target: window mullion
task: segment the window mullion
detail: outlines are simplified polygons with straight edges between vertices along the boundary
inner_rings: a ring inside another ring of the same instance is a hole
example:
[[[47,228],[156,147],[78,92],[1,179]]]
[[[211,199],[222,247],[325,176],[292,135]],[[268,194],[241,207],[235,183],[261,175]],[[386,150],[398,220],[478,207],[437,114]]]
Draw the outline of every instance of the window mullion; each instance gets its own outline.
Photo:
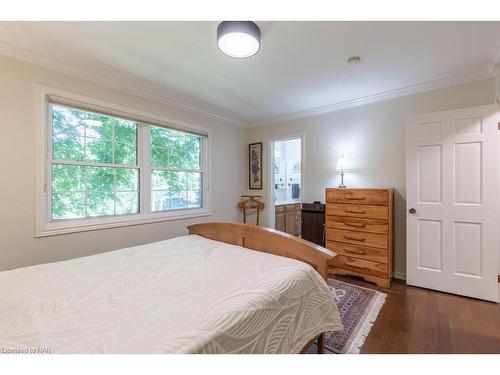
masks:
[[[52,111],[52,106],[48,104],[47,123],[47,128],[46,158],[47,162],[45,168],[45,183],[44,190],[45,194],[46,214],[46,219],[49,223],[52,219],[52,182],[53,148],[53,131],[52,124],[53,120]]]
[[[90,162],[74,160],[53,160],[51,164],[70,165],[84,166],[95,167],[120,168],[127,169],[137,169],[140,167],[136,164],[116,164],[106,163]]]
[[[140,214],[151,213],[151,180],[150,143],[150,126],[145,124],[139,123],[138,126],[138,159],[140,171],[140,186],[139,190],[140,198]]]
[[[201,145],[200,166],[202,170],[201,172],[202,182],[201,180],[202,186],[201,184],[202,194],[202,207],[207,208],[207,202],[206,198],[209,193],[210,195],[209,166],[208,160],[209,146],[209,141],[208,137],[203,137]]]
[[[172,168],[157,166],[151,166],[151,169],[160,171],[171,172],[177,172],[196,173],[201,173],[204,171],[201,169],[190,169],[176,168]]]

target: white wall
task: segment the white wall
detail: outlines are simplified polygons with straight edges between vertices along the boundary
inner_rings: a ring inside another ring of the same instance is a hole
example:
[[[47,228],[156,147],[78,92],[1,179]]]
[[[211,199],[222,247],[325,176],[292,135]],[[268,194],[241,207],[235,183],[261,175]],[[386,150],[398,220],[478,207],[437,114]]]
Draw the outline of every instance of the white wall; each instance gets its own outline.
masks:
[[[343,153],[352,163],[354,170],[345,176],[345,182],[348,187],[368,187],[395,188],[395,271],[399,277],[405,275],[406,255],[405,241],[406,236],[405,187],[405,125],[407,115],[494,103],[495,87],[494,80],[490,79],[371,104],[271,125],[264,127],[250,129],[248,133],[248,142],[264,142],[264,179],[265,188],[262,192],[266,201],[269,194],[268,153],[268,143],[270,138],[305,132],[305,152],[303,156],[304,174],[304,202],[311,202],[317,200],[324,202],[324,192],[326,187],[337,187],[341,178],[335,173],[336,159]],[[263,225],[268,225],[268,214],[265,210],[263,217]]]
[[[0,165],[0,270],[72,258],[173,237],[187,233],[185,226],[195,222],[214,220],[234,221],[238,219],[237,202],[246,189],[246,163],[245,159],[246,135],[244,130],[220,124],[214,119],[197,115],[96,84],[13,59],[0,56]],[[211,166],[212,216],[195,219],[148,224],[41,238],[34,238],[34,165],[35,87],[36,83],[50,86],[156,114],[209,128],[212,132]]]

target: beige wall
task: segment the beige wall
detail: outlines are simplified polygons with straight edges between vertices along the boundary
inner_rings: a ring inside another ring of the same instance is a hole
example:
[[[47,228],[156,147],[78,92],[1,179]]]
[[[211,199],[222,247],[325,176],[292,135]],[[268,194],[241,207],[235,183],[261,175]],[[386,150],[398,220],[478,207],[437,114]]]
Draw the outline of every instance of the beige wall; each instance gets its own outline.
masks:
[[[213,220],[237,221],[240,217],[236,207],[240,194],[246,190],[248,182],[245,146],[247,142],[264,141],[264,183],[269,184],[268,169],[268,139],[301,132],[305,134],[304,176],[305,180],[304,201],[324,200],[324,187],[338,185],[339,179],[334,170],[337,157],[343,152],[353,163],[356,170],[346,176],[347,186],[392,187],[396,188],[395,229],[395,271],[405,273],[405,119],[406,115],[493,103],[495,96],[495,83],[493,79],[466,84],[306,118],[299,119],[245,131],[231,126],[220,124],[214,119],[198,115],[30,64],[9,58],[0,56],[0,126],[3,131],[0,142],[0,270],[72,258],[186,234],[185,226],[194,222]],[[34,239],[34,161],[35,83],[42,84],[206,127],[212,130],[211,178],[212,202],[212,217],[124,227]],[[264,190],[251,193],[261,193],[268,199],[267,184]],[[263,224],[268,225],[267,208],[263,216]]]
[[[496,99],[497,103],[500,103],[500,70],[496,77]]]
[[[269,139],[301,132],[305,133],[304,178],[304,201],[309,202],[316,200],[324,201],[324,188],[338,186],[340,178],[335,172],[336,159],[343,153],[352,163],[354,170],[345,176],[346,185],[352,187],[395,187],[395,270],[398,276],[404,276],[406,267],[405,228],[406,215],[405,210],[405,123],[407,115],[494,103],[495,85],[491,79],[394,99],[386,101],[276,124],[248,130],[248,142],[264,141],[264,181],[266,185],[263,191],[251,191],[255,193],[262,193],[267,201],[269,194]],[[263,224],[268,225],[268,208],[264,214]]]
[[[245,153],[246,134],[244,130],[221,124],[215,120],[176,109],[164,104],[144,99],[43,68],[6,57],[0,56],[0,156],[0,270],[66,259],[159,240],[186,234],[185,226],[197,221],[218,220],[236,221],[238,217],[236,206],[240,196],[246,190]],[[212,216],[195,219],[156,223],[41,238],[34,239],[34,165],[35,83],[42,84],[152,113],[209,128],[212,132],[211,170]]]

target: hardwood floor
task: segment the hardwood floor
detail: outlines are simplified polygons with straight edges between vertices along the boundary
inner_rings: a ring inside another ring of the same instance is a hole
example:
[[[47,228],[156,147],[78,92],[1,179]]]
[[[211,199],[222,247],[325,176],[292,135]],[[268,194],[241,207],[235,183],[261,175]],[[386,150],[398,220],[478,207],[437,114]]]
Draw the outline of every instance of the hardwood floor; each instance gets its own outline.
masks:
[[[379,288],[370,283],[348,277],[337,277],[341,280],[362,286],[379,290],[388,294],[386,301],[362,348],[361,353],[500,353],[500,304],[463,297],[405,285],[403,281],[395,280],[390,289]]]

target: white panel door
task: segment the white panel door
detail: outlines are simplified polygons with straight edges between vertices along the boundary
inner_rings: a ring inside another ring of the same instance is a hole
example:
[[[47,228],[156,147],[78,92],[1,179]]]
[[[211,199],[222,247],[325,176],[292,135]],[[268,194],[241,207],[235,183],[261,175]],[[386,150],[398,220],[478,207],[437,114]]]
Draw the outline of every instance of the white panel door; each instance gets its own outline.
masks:
[[[500,166],[498,153],[500,117],[497,106],[493,105],[420,115],[410,116],[407,121],[407,280],[407,284],[473,297],[498,302],[498,258],[499,248],[498,237],[499,229],[498,182]]]

